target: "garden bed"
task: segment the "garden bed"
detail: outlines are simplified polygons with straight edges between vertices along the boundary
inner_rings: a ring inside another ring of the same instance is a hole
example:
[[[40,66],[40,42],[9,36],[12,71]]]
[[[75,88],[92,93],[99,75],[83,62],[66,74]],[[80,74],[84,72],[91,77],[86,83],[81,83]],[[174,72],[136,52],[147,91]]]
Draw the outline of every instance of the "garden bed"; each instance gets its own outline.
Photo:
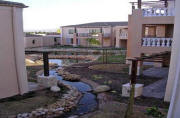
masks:
[[[107,94],[111,95],[113,99],[113,100],[118,101],[122,103],[128,103],[128,98],[124,97],[121,96],[122,92],[122,85],[129,82],[129,75],[127,74],[127,70],[123,70],[119,73],[109,72],[107,72],[103,70],[97,70],[89,69],[90,65],[91,67],[102,63],[85,63],[83,64],[76,64],[72,66],[66,67],[64,70],[69,72],[73,74],[76,74],[81,76],[81,78],[85,78],[89,80],[91,80],[101,85],[107,85],[111,87],[112,91],[108,92]],[[149,98],[141,96],[135,99],[135,103],[136,105],[149,106],[149,107],[156,106],[162,108],[168,108],[169,104],[164,102],[163,99]],[[139,78],[138,76],[137,83],[145,84],[143,85],[146,86],[155,82],[163,78],[157,78],[145,76],[140,76]],[[80,68],[77,67],[80,66]],[[75,67],[77,68],[74,68]]]

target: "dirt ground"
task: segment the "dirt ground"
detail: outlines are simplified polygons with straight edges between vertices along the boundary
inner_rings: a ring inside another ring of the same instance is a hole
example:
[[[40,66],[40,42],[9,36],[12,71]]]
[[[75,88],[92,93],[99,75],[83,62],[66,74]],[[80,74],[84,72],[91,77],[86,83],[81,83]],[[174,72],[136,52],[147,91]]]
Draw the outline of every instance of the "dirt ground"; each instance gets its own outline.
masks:
[[[16,115],[20,113],[23,113],[30,112],[35,109],[44,107],[48,106],[48,105],[56,102],[57,100],[57,99],[61,98],[61,97],[67,90],[67,88],[65,88],[61,87],[61,92],[59,93],[52,93],[49,89],[39,90],[41,91],[32,92],[25,94],[22,96],[19,95],[12,97],[0,100],[0,118],[7,118],[7,117],[12,115]]]
[[[122,92],[122,85],[129,82],[129,76],[127,73],[127,69],[124,69],[124,73],[122,70],[120,73],[108,72],[96,70],[89,69],[88,67],[91,66],[96,65],[101,63],[85,63],[83,64],[76,64],[72,66],[64,68],[66,69],[64,70],[71,72],[71,73],[81,75],[81,78],[85,78],[93,81],[98,83],[99,84],[103,85],[107,85],[111,87],[111,91],[107,93],[112,96],[113,100],[117,101],[121,103],[128,103],[128,98],[124,97],[121,96]],[[169,103],[165,103],[162,99],[149,98],[141,96],[142,97],[137,97],[135,100],[135,104],[138,105],[151,107],[156,106],[160,108],[166,108],[166,110],[169,106]],[[155,82],[163,78],[154,78],[145,76],[141,76],[137,78],[137,83],[141,83],[145,85],[143,86],[146,86]],[[112,69],[113,71],[113,68],[109,68]]]

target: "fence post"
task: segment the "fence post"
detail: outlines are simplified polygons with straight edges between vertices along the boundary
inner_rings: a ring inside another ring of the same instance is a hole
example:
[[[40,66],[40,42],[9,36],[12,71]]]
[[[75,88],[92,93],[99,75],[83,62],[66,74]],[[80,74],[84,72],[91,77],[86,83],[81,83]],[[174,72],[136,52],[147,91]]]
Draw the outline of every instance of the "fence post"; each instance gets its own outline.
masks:
[[[44,71],[44,76],[49,76],[49,63],[48,56],[48,52],[43,52],[43,57]]]

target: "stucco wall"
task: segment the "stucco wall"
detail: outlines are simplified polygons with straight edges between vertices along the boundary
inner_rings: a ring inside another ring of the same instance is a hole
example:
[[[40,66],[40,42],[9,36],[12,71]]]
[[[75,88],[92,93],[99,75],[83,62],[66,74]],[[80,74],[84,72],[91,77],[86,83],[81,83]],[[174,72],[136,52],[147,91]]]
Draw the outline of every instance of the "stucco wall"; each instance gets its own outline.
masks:
[[[24,55],[24,50],[23,33],[22,14],[22,10],[21,8],[17,8],[7,7],[0,6],[0,19],[1,17],[0,24],[0,66],[0,98],[3,98],[12,96],[18,94],[22,94],[28,91],[27,79],[25,66]]]
[[[44,38],[40,37],[24,37],[25,47],[26,48],[39,47],[43,46],[43,40],[42,39]],[[34,42],[34,43],[33,44],[33,42]]]
[[[141,9],[137,9],[135,10],[134,10],[132,15],[129,15],[128,28],[128,36],[127,53],[127,57],[131,57],[129,58],[136,57],[140,57],[142,52],[143,53],[149,54],[162,52],[166,51],[170,51],[171,49],[172,48],[164,47],[142,47],[142,40],[144,32],[143,24],[174,24],[174,18],[173,16],[169,16],[163,17],[165,16],[159,17],[143,17],[142,15],[142,11]]]

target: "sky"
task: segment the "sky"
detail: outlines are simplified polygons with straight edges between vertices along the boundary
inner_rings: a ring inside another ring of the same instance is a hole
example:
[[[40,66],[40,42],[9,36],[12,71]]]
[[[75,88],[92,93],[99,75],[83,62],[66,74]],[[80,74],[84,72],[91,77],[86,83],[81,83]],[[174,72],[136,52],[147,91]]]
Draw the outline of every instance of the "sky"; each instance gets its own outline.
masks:
[[[126,21],[128,20],[128,16],[131,12],[131,6],[130,1],[137,1],[135,0],[11,0],[9,1],[20,2],[30,7],[24,9],[23,14],[24,30],[27,31],[40,31],[38,30],[45,31],[55,30],[57,29],[61,26],[77,24],[93,22],[97,22],[118,21]]]

